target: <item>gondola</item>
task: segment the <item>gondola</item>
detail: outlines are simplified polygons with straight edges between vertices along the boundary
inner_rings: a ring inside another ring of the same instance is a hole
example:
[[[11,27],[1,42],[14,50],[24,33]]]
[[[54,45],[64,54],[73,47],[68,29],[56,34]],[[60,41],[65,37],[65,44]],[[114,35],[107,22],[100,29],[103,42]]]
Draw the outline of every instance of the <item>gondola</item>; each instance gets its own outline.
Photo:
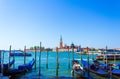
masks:
[[[120,69],[114,69],[111,71],[113,75],[117,75],[120,76]]]
[[[117,67],[116,69],[113,65],[112,67],[112,71],[111,69],[112,74],[119,76],[120,76],[120,64],[116,64],[116,68]]]
[[[23,53],[10,53],[10,56],[32,56],[32,54],[30,53],[25,53],[27,54]]]
[[[0,64],[0,73],[2,69],[2,71],[8,70],[8,68],[12,66],[14,64],[15,60],[13,58],[13,60],[9,62],[11,63],[4,64]]]
[[[106,64],[102,63],[98,62],[100,61],[94,60],[96,61],[93,61],[95,65],[97,65],[101,68],[105,70],[109,71],[114,75],[116,75],[120,76],[120,65],[118,64],[116,64],[116,66],[117,68],[116,68],[112,66],[114,65],[109,63],[107,67]],[[110,66],[111,66],[111,70],[110,71]],[[117,67],[117,66],[118,66],[119,67]]]
[[[107,65],[105,63],[101,63],[97,60],[95,60],[93,61],[94,65],[95,65],[104,70],[107,70]]]
[[[83,69],[81,69],[78,65],[78,67],[73,68],[73,72],[71,73],[74,73],[80,77],[84,77],[84,73]],[[73,60],[73,66],[75,63],[74,62],[78,63],[79,66],[79,64],[80,63],[76,60]]]
[[[17,69],[12,69],[5,71],[4,71],[3,75],[6,76],[17,76],[27,73],[25,72],[29,72],[32,68],[35,62],[35,60],[33,58],[28,64],[20,65],[19,65]]]
[[[85,68],[87,70],[98,75],[105,77],[109,77],[109,73],[103,70],[96,66],[92,64],[89,64],[87,61],[81,60],[81,62]]]
[[[18,69],[22,70],[26,70],[27,68],[28,71],[31,70],[35,62],[35,60],[33,58],[32,61],[31,61],[27,64],[22,65],[18,66]]]
[[[80,77],[84,77],[84,71],[82,70],[74,70],[74,73]]]

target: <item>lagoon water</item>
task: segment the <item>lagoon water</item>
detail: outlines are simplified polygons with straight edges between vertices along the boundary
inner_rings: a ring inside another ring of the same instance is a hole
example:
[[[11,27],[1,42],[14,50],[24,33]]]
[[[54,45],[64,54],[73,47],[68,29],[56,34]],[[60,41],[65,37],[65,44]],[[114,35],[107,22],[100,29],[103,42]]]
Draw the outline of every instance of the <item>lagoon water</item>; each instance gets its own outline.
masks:
[[[40,79],[38,78],[45,79],[54,79],[58,78],[63,79],[71,79],[69,78],[73,79],[71,72],[72,68],[72,52],[60,52],[58,53],[59,57],[58,59],[59,63],[58,76],[57,78],[56,75],[56,52],[48,52],[48,68],[46,68],[47,53],[46,52],[42,52],[41,55],[41,73],[40,77],[38,74],[39,70],[39,52],[36,53],[37,54],[36,65],[36,70],[33,65],[33,69],[28,73],[26,73],[26,74],[19,77],[16,79],[37,79],[35,78]],[[19,67],[17,66],[23,64],[24,64],[24,57],[20,57],[16,56],[15,59],[15,68]],[[100,76],[90,73],[91,78],[90,76],[89,78],[94,79],[107,79],[103,77],[100,77]],[[32,56],[30,57],[26,57],[26,63],[32,60],[32,58],[35,58],[35,54],[34,52],[28,52],[32,54]],[[7,63],[8,61],[8,52],[5,52],[4,55],[4,63]],[[80,62],[81,56],[75,53],[74,54],[74,59],[79,60]],[[94,58],[94,60],[97,54],[94,54],[94,57],[91,53],[89,56],[90,60],[89,58],[90,63],[92,60],[92,58]],[[82,55],[82,59],[87,60],[88,55]],[[70,69],[69,69],[68,65],[69,67],[69,58],[68,60],[69,55],[70,53]],[[87,75],[88,72],[86,72],[85,77],[88,78],[88,73]],[[75,74],[74,78],[78,77]],[[14,57],[11,57],[11,61],[13,58]],[[10,67],[13,68],[13,67],[14,66]],[[118,60],[117,63],[119,62]],[[112,60],[111,62],[113,62]]]

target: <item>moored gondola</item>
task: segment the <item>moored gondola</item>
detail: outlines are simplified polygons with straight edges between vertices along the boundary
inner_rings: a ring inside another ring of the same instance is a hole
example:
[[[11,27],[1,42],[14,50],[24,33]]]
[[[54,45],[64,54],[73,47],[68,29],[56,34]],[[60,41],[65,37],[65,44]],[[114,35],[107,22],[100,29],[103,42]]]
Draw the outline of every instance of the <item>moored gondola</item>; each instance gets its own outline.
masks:
[[[99,66],[99,68],[104,69],[102,70],[107,71],[113,74],[113,75],[117,75],[120,76],[120,65],[118,64],[117,63],[115,67],[114,64],[110,64],[110,63],[107,65],[103,63],[98,62],[100,61],[94,60],[96,61],[93,61],[95,65]],[[111,66],[111,70],[110,68]]]
[[[25,53],[27,54],[21,53],[10,53],[10,56],[32,56],[32,54],[30,53]]]
[[[82,68],[77,60],[73,60],[73,72],[71,73],[74,73],[80,77],[84,77],[84,73],[83,66]]]
[[[80,77],[84,77],[84,71],[82,70],[74,70],[74,73]]]
[[[6,76],[16,76],[24,74],[32,69],[33,65],[34,65],[35,61],[33,58],[28,64],[20,65],[19,65],[17,69],[12,69],[5,71],[4,71],[3,75]]]
[[[2,69],[3,72],[4,71],[8,70],[10,66],[11,67],[14,63],[15,61],[14,58],[11,62],[10,60],[10,63],[4,64],[0,64],[0,73]]]
[[[85,68],[87,70],[98,75],[105,77],[109,77],[109,73],[101,69],[93,64],[89,64],[87,61],[81,60],[81,62]]]

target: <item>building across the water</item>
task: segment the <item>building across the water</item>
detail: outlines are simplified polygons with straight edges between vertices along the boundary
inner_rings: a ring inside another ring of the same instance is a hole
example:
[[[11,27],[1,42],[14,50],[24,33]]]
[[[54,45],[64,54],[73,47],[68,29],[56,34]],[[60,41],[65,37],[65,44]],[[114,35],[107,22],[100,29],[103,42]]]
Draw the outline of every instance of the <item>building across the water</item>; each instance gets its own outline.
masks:
[[[115,48],[115,50],[119,50],[120,52],[120,48]]]
[[[76,52],[78,48],[78,46],[73,44],[73,43],[70,45],[66,45],[66,43],[63,47],[62,35],[60,38],[60,41],[58,49],[59,52],[69,51],[73,51],[74,50]],[[54,49],[52,50],[56,52],[56,48],[52,48]]]

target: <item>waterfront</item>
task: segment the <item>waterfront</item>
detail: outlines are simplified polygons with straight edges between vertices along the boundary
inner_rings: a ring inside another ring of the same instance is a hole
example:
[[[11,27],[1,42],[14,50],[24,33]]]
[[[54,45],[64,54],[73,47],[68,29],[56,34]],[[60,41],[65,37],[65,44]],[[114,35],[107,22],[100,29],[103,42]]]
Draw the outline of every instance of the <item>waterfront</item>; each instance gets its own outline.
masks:
[[[36,55],[36,70],[34,66],[33,65],[33,69],[28,73],[26,73],[26,74],[19,77],[18,78],[18,79],[25,78],[23,79],[28,79],[43,78],[41,79],[51,78],[53,79],[58,77],[61,78],[65,79],[68,78],[72,78],[71,70],[72,68],[72,56],[73,56],[72,52],[59,52],[58,55],[58,64],[59,62],[58,76],[56,76],[56,68],[57,70],[56,63],[56,52],[48,52],[48,67],[47,69],[47,64],[46,59],[47,61],[47,54],[46,52],[42,52],[41,55],[41,73],[40,77],[38,74],[39,70],[39,52],[37,52]],[[16,69],[18,65],[24,64],[24,57],[15,57],[15,67]],[[101,77],[92,73],[90,73],[91,79],[97,79],[95,78],[99,79],[103,78],[105,79],[107,78]],[[30,57],[26,57],[26,63],[30,61],[31,59],[35,57],[35,54],[32,52],[28,52],[32,54],[32,56]],[[8,61],[8,54],[6,51],[4,54],[4,63],[7,63]],[[75,53],[74,54],[74,58],[75,60],[79,60],[79,61],[81,60],[81,56]],[[89,56],[89,60],[90,62],[92,61],[92,57],[95,57],[94,58],[94,60],[97,55],[96,53],[94,56],[91,54]],[[83,59],[87,61],[87,57],[88,55],[82,55],[82,59]],[[86,72],[85,77],[88,78],[88,72]],[[70,63],[69,62],[69,54],[70,56]],[[74,78],[78,77],[75,74]],[[116,63],[119,63],[119,61],[116,61]],[[70,65],[70,69],[69,66],[69,64]],[[14,66],[10,67],[13,68],[13,67]],[[12,56],[11,59],[13,58]],[[114,61],[109,61],[112,62]]]

